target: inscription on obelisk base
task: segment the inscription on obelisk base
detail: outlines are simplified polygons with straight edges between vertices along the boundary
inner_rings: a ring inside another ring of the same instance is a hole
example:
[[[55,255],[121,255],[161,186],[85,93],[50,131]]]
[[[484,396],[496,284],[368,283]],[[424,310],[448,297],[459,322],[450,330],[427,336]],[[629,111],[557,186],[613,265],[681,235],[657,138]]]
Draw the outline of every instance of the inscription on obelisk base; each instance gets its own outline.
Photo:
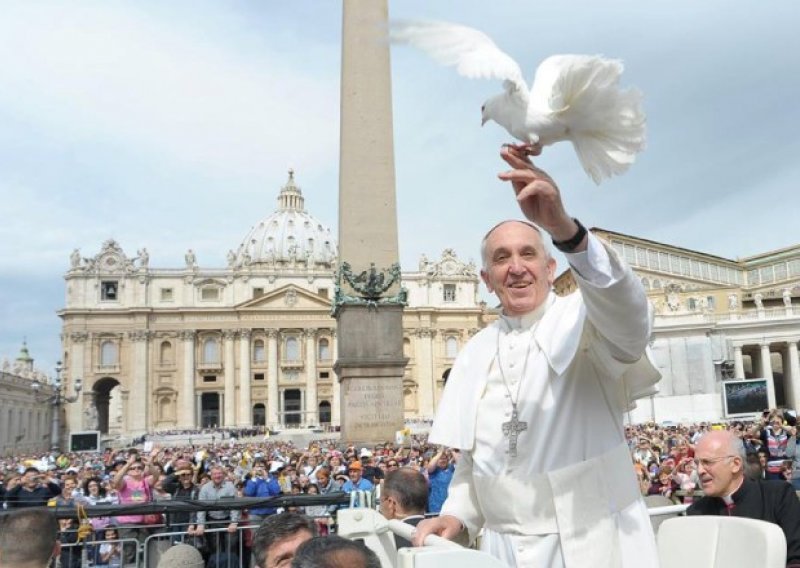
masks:
[[[339,315],[339,320],[349,332],[344,336],[340,335],[339,354],[335,369],[341,382],[341,428],[343,441],[373,444],[394,440],[396,431],[403,427],[404,413],[402,378],[407,360],[402,355],[402,325],[402,306],[381,306],[377,308],[362,306],[347,306]]]

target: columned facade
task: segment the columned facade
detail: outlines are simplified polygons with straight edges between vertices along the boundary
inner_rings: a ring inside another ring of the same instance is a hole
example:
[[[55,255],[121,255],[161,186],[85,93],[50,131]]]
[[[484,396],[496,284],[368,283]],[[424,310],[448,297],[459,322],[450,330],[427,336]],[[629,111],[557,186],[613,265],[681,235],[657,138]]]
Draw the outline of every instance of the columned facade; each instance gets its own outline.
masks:
[[[662,376],[658,394],[640,403],[627,417],[631,422],[656,421],[696,422],[761,414],[762,408],[726,413],[726,401],[731,402],[730,395],[749,385],[760,391],[756,401],[765,407],[798,409],[800,405],[800,363],[797,358],[800,335],[800,245],[745,258],[732,260],[601,229],[591,230],[609,243],[614,253],[623,258],[639,277],[653,305],[654,327],[650,342],[650,353]],[[569,293],[574,287],[574,280],[568,273],[559,277],[555,285],[558,293]],[[765,392],[760,390],[762,383],[735,383],[746,379],[767,379]]]
[[[24,343],[20,354],[13,363],[6,358],[0,367],[0,456],[6,457],[15,455],[40,453],[50,449],[53,406],[48,402],[55,392],[47,375],[33,366],[33,360],[28,353],[27,348]],[[38,391],[33,387],[35,381],[40,387]]]
[[[331,316],[338,251],[332,232],[305,210],[305,199],[292,173],[278,194],[278,209],[254,225],[236,248],[218,253],[224,261],[208,267],[194,250],[187,250],[181,267],[152,268],[146,248],[129,256],[116,241],[108,240],[93,257],[74,251],[66,274],[67,302],[59,314],[63,322],[64,381],[69,390],[77,377],[84,383],[83,403],[66,407],[68,430],[90,429],[93,425],[109,436],[133,437],[152,431],[211,427],[246,428],[255,425],[276,430],[299,427],[337,428],[341,423],[340,386],[334,367],[340,349],[336,320]],[[437,259],[421,258],[418,269],[403,271],[402,282],[410,302],[403,316],[403,339],[425,342],[415,360],[420,374],[404,376],[404,384],[415,385],[406,398],[405,417],[432,418],[442,385],[441,375],[453,361],[443,356],[445,332],[462,338],[468,329],[483,327],[488,312],[479,300],[476,264],[463,261],[449,248]]]

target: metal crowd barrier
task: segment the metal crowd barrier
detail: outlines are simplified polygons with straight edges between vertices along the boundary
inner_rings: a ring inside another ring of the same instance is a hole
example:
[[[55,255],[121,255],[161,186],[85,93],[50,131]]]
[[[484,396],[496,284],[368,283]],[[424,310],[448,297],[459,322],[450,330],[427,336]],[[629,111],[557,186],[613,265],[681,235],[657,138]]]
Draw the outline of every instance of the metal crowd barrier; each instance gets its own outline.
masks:
[[[96,561],[98,548],[104,544],[120,544],[120,551],[118,563],[109,563],[104,565],[117,567],[122,566],[140,566],[142,555],[137,539],[133,538],[123,538],[125,539],[107,540],[90,540],[79,542],[70,542],[61,544],[61,552],[55,561],[54,566],[60,566],[60,568],[70,568],[74,566],[87,567],[100,566]],[[123,548],[130,547],[135,549],[134,562],[126,564],[123,561]]]
[[[370,492],[355,492],[351,494],[338,493],[332,496],[284,496],[268,499],[232,499],[215,501],[171,502],[160,502],[131,506],[100,506],[86,508],[87,514],[92,517],[157,512],[188,512],[240,509],[273,506],[279,501],[283,507],[328,504],[349,507],[338,511],[338,533],[347,538],[360,538],[378,554],[383,567],[418,566],[424,557],[440,562],[458,556],[460,568],[466,568],[474,562],[483,568],[493,566],[481,553],[476,556],[459,545],[430,535],[425,544],[430,550],[396,550],[392,533],[410,539],[412,527],[398,521],[387,521],[375,511],[376,501]],[[216,568],[251,568],[252,564],[251,537],[258,524],[243,520],[232,533],[228,531],[229,520],[215,521],[207,517],[203,539],[188,534],[185,530],[174,530],[168,525],[124,525],[115,529],[144,528],[153,531],[141,541],[134,538],[122,538],[115,540],[92,540],[63,543],[59,567],[64,568],[95,566],[96,552],[103,543],[120,544],[122,551],[134,549],[129,562],[120,563],[123,568],[156,568],[162,553],[176,543],[184,543],[199,547],[207,562],[216,556]],[[672,505],[649,508],[648,512],[656,529],[662,518],[684,514],[689,505]],[[56,513],[60,518],[75,517],[75,509],[56,508]],[[92,536],[100,536],[104,529],[99,529]]]

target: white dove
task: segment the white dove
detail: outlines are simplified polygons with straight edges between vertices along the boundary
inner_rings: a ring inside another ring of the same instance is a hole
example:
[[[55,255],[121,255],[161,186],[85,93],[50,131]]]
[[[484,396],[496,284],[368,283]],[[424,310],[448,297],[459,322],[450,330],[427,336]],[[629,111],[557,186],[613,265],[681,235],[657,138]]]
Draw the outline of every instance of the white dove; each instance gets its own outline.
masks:
[[[487,100],[482,107],[482,125],[491,119],[502,126],[513,136],[526,144],[548,145],[570,139],[585,171],[598,185],[602,179],[625,172],[645,145],[645,116],[641,108],[642,94],[636,89],[620,89],[618,83],[623,70],[622,61],[587,55],[555,55],[547,58],[538,66],[531,89],[527,88],[519,65],[485,34],[472,28],[452,23],[411,21],[392,23],[390,35],[391,42],[409,44],[425,51],[439,63],[456,67],[459,74],[471,78],[488,78],[503,79],[504,92]]]

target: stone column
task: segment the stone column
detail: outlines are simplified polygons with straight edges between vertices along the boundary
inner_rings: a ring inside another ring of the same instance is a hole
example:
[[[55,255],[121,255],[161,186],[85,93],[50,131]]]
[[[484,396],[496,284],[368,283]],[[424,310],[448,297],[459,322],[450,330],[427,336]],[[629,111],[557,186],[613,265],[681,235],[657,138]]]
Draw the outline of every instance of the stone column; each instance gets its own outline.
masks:
[[[340,381],[338,375],[334,374],[331,378],[332,382],[332,397],[331,420],[331,424],[335,426],[341,425],[340,399],[341,391]],[[336,336],[336,330],[332,330],[330,334],[331,340],[331,357],[335,362],[338,358],[338,346]]]
[[[151,385],[149,385],[149,372],[148,349],[150,332],[146,330],[138,330],[129,332],[129,338],[133,344],[133,358],[131,382],[129,390],[131,394],[127,408],[129,433],[134,436],[144,433],[152,426],[149,421],[150,414],[149,410],[152,404],[150,395],[151,391]]]
[[[734,345],[734,374],[735,378],[740,379],[745,378],[745,374],[743,361],[742,346],[738,345]]]
[[[317,389],[317,347],[316,342],[317,330],[309,328],[304,330],[306,339],[306,374],[307,378],[306,382],[305,399],[306,404],[303,418],[303,422],[308,425],[319,426],[318,400]]]
[[[792,338],[788,343],[788,361],[789,379],[791,386],[792,398],[789,402],[794,410],[800,408],[800,360],[798,356],[798,342],[797,338]]]
[[[767,379],[768,404],[770,409],[776,408],[776,403],[774,381],[770,355],[770,347],[769,343],[760,344],[761,354],[761,366],[762,376]]]
[[[235,349],[234,342],[236,334],[234,330],[223,330],[224,350],[224,419],[223,423],[225,427],[233,427],[236,425],[235,402]]]
[[[241,427],[252,426],[251,381],[251,344],[250,342],[251,330],[247,329],[239,330],[240,347],[239,388],[239,400],[237,416],[237,425]]]
[[[68,376],[66,383],[67,393],[70,395],[74,394],[74,386],[76,378],[81,378],[84,384],[82,388],[89,389],[93,388],[90,382],[82,379],[92,374],[87,374],[85,353],[89,334],[85,332],[72,332],[69,337],[71,342],[70,349]],[[79,431],[83,430],[83,416],[81,404],[72,404],[66,405],[66,424],[63,430],[68,433],[70,431]],[[50,406],[50,412],[52,412],[52,406]]]
[[[202,393],[196,393],[195,398],[195,413],[197,425],[200,426],[202,425]]]
[[[183,374],[181,391],[178,395],[179,405],[179,427],[185,429],[192,429],[196,427],[199,417],[199,413],[195,399],[195,331],[191,330],[185,330],[180,333],[179,337],[183,342]]]
[[[416,339],[415,349],[418,387],[418,413],[420,417],[431,418],[434,416],[437,383],[436,378],[433,373],[434,362],[433,349],[433,339],[436,332],[429,328],[422,328],[415,331]]]
[[[124,435],[130,435],[131,414],[129,409],[131,405],[130,396],[130,390],[119,387],[118,389],[120,398],[119,407],[121,415],[121,419],[117,427],[117,433]],[[111,421],[112,412],[109,408],[109,421]],[[111,426],[109,426],[109,433],[111,433]]]
[[[278,329],[266,329],[267,341],[267,376],[268,388],[267,411],[267,427],[278,427],[280,424],[278,417],[279,402],[278,397],[278,365],[279,367],[277,341],[278,333]]]
[[[345,0],[343,4],[339,191],[339,275],[335,297],[335,310],[340,340],[335,370],[341,382],[342,405],[341,412],[342,439],[368,443],[393,439],[395,431],[403,427],[402,379],[406,362],[402,348],[402,325],[403,301],[400,294],[397,228],[392,118],[390,56],[386,33],[388,22],[387,0]],[[358,286],[347,274],[369,274]]]

